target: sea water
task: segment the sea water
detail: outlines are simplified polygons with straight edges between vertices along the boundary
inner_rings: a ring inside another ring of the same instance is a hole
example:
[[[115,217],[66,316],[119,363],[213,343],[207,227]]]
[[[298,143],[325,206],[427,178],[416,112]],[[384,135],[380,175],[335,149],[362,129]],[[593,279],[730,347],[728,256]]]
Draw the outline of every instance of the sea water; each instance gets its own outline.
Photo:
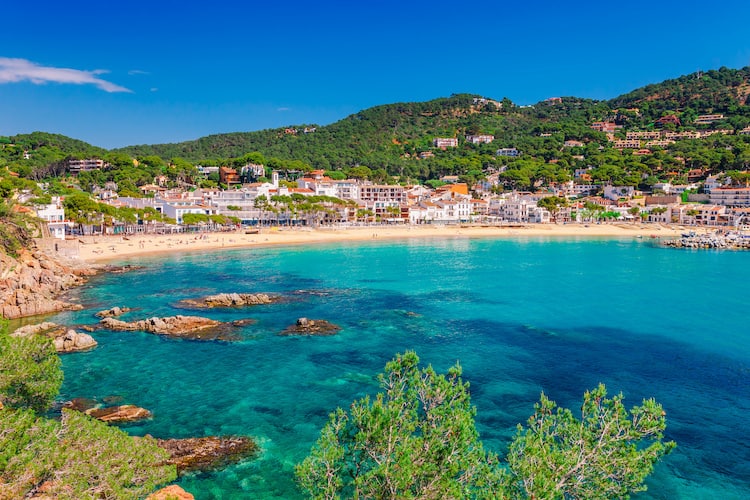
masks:
[[[122,428],[131,434],[170,438],[213,435],[250,435],[262,447],[258,456],[216,472],[186,475],[178,483],[199,499],[302,498],[293,481],[293,466],[305,457],[331,411],[378,390],[376,376],[395,354],[414,349],[424,362],[443,372],[458,361],[470,386],[480,435],[485,447],[503,456],[519,422],[525,422],[542,392],[562,406],[579,409],[582,393],[603,381],[611,394],[622,392],[629,407],[651,396],[664,405],[668,421],[666,436],[679,446],[658,465],[640,499],[750,499],[750,328],[747,311],[750,253],[664,249],[644,240],[519,238],[515,239],[454,238],[411,241],[382,241],[180,254],[122,261],[144,267],[128,273],[97,276],[78,292],[87,310],[60,314],[54,320],[68,325],[95,324],[94,312],[115,306],[134,307],[122,320],[195,313],[224,321],[253,317],[257,322],[241,328],[239,342],[182,341],[138,332],[96,331],[96,350],[63,356],[65,379],[60,398],[108,398],[151,409],[153,419]],[[265,292],[283,295],[283,303],[248,308],[201,311],[180,310],[177,301],[221,292]],[[326,337],[291,337],[278,334],[300,317],[330,320],[343,328],[338,335]]]

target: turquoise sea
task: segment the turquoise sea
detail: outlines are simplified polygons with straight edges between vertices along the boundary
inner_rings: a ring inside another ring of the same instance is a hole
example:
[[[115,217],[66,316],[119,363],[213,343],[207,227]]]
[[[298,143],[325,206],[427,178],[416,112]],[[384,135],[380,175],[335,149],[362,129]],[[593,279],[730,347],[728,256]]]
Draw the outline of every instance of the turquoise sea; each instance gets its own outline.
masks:
[[[441,372],[459,360],[470,385],[484,447],[503,455],[517,423],[526,421],[542,391],[561,405],[576,409],[584,391],[604,381],[611,393],[622,392],[629,407],[650,396],[662,403],[668,415],[668,435],[679,447],[659,465],[641,499],[750,499],[750,327],[747,298],[750,270],[750,253],[664,249],[643,240],[587,239],[454,239],[375,241],[309,247],[263,248],[122,260],[145,267],[125,274],[100,275],[76,292],[88,310],[59,314],[51,320],[70,325],[95,324],[94,312],[114,306],[136,307],[123,320],[196,313],[222,320],[253,318],[258,322],[241,330],[242,340],[233,343],[182,341],[142,333],[101,331],[93,333],[100,346],[91,352],[63,356],[65,379],[60,398],[116,396],[153,411],[154,419],[124,428],[131,434],[176,437],[234,434],[254,436],[263,449],[258,457],[215,473],[184,476],[179,483],[199,499],[301,498],[293,480],[293,466],[307,454],[331,410],[378,390],[375,377],[395,354],[411,348]],[[281,293],[291,300],[279,304],[236,310],[188,311],[176,308],[177,300],[232,291]],[[299,338],[278,336],[280,331],[300,317],[336,322],[344,329],[334,337]]]

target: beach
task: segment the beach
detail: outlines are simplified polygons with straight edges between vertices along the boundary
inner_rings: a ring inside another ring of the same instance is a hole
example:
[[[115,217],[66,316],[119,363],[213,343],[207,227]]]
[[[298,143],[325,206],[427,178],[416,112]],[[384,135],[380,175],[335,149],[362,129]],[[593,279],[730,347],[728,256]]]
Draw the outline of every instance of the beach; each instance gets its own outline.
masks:
[[[565,237],[666,238],[678,236],[685,231],[685,227],[650,224],[617,223],[613,224],[531,224],[507,226],[455,225],[389,225],[307,228],[264,227],[260,229],[242,230],[226,232],[191,233],[97,236],[88,236],[65,242],[66,252],[85,262],[100,262],[129,257],[189,251],[209,251],[277,245],[298,245],[352,241],[424,238],[486,238],[509,237]]]

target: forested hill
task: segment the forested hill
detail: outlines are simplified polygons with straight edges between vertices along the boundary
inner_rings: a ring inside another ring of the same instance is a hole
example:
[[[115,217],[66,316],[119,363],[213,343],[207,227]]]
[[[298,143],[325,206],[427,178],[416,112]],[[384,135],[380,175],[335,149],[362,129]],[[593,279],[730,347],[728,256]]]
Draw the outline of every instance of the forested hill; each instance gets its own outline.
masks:
[[[249,152],[260,152],[267,158],[301,161],[319,168],[334,169],[349,166],[362,165],[417,177],[424,177],[422,170],[429,169],[435,172],[435,162],[456,162],[471,156],[474,160],[483,155],[492,157],[497,149],[503,147],[526,147],[539,140],[539,134],[548,130],[565,133],[569,137],[578,139],[597,138],[598,133],[589,129],[590,122],[610,113],[607,106],[588,99],[566,98],[560,104],[553,106],[543,103],[535,107],[520,108],[507,99],[499,101],[468,94],[460,94],[425,102],[388,104],[367,109],[327,126],[306,125],[253,132],[215,135],[184,143],[147,146],[135,146],[117,150],[133,156],[155,155],[166,159],[180,157],[193,162],[242,156]],[[434,149],[433,140],[438,137],[458,138],[461,147],[417,163],[419,154]],[[493,134],[497,139],[491,144],[467,145],[465,135]]]
[[[730,120],[738,115],[746,118],[750,116],[750,66],[737,70],[723,67],[717,70],[701,71],[674,79],[667,80],[661,83],[648,85],[608,101],[608,106],[613,109],[624,108],[638,108],[643,120],[652,122],[666,113],[679,112],[682,123],[690,123],[694,117],[701,114],[720,113],[729,116]]]
[[[589,125],[596,120],[615,120],[627,128],[647,128],[662,115],[673,113],[680,115],[683,125],[689,125],[697,115],[709,113],[723,113],[726,117],[723,125],[741,129],[750,123],[750,66],[739,70],[725,68],[696,73],[638,89],[609,101],[597,101],[566,96],[557,102],[543,101],[532,107],[516,107],[510,100],[492,101],[476,95],[460,94],[425,102],[388,104],[367,109],[327,126],[305,125],[253,132],[212,135],[184,143],[133,146],[117,150],[135,156],[156,155],[166,159],[178,157],[195,162],[235,157],[254,151],[260,152],[266,157],[302,161],[320,168],[336,168],[361,164],[394,172],[412,170],[416,167],[410,159],[431,148],[434,137],[459,137],[463,146],[463,137],[468,134],[491,134],[497,137],[492,147],[525,147],[533,136],[546,132],[562,132],[566,139],[588,140],[593,138]]]

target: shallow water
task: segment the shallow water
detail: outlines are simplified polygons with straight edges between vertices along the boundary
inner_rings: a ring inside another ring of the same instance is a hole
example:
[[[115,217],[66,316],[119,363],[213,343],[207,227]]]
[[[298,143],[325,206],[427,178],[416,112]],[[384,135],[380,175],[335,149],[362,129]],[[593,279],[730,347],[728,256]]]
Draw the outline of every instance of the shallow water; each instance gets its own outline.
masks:
[[[52,320],[68,324],[95,324],[94,312],[117,305],[139,308],[122,319],[197,313],[222,320],[253,318],[258,322],[240,330],[243,340],[234,343],[179,341],[142,333],[100,331],[93,334],[100,344],[95,351],[64,356],[65,381],[60,398],[117,396],[155,412],[153,420],[125,427],[130,434],[178,437],[243,433],[257,438],[263,450],[259,457],[217,472],[183,477],[179,483],[199,499],[260,498],[301,498],[293,482],[293,465],[305,456],[331,411],[377,389],[375,378],[395,353],[414,348],[422,360],[443,371],[459,360],[469,383],[484,446],[503,455],[517,423],[525,421],[542,391],[560,404],[576,409],[584,391],[604,381],[611,393],[623,391],[629,406],[651,396],[663,404],[668,416],[667,438],[678,441],[678,448],[660,464],[648,482],[649,491],[636,496],[649,499],[750,498],[750,339],[744,294],[750,276],[749,253],[661,249],[642,241],[602,239],[554,240],[532,239],[439,239],[415,241],[351,243],[325,246],[257,249],[127,260],[147,267],[127,274],[100,276],[78,292],[89,310],[60,314]],[[283,303],[237,310],[189,311],[176,308],[177,300],[230,291],[281,293],[291,299]],[[330,320],[344,328],[337,336],[312,338],[281,337],[278,333],[299,317]]]

